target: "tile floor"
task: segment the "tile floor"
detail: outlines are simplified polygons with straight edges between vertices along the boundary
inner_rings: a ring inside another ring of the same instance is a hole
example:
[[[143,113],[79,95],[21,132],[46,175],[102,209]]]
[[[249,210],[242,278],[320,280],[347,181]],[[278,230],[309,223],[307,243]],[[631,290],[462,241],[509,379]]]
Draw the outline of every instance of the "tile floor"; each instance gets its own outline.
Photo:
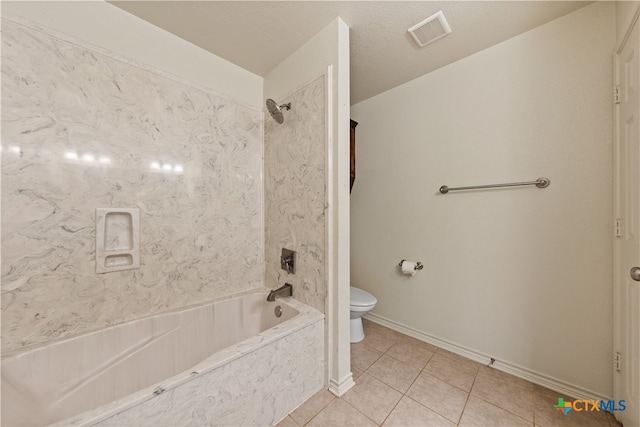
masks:
[[[588,426],[619,427],[613,416],[605,412],[570,412],[567,416],[553,408],[561,394],[507,374],[366,320],[364,320],[365,338],[361,343],[351,344],[351,365],[356,385],[339,399],[326,390],[321,390],[279,423],[277,427],[298,426],[529,426],[533,427],[562,426]]]

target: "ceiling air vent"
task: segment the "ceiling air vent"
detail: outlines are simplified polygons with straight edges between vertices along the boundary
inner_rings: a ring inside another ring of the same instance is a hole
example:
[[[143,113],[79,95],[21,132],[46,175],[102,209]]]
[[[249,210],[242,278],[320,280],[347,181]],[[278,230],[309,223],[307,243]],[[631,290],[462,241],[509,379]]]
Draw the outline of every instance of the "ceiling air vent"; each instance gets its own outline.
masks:
[[[450,33],[451,29],[445,18],[445,17],[442,11],[438,11],[437,13],[427,18],[419,23],[408,29],[408,31],[419,46],[423,47],[432,42]]]

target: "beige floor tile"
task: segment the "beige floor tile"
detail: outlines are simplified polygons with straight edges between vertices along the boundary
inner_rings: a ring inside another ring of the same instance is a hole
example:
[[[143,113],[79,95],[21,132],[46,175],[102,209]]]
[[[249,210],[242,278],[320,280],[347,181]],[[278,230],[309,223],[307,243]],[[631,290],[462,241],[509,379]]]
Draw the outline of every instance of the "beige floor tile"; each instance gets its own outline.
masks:
[[[470,396],[460,422],[460,426],[476,426],[480,427],[493,426],[503,426],[507,427],[526,426],[533,427],[533,421],[528,421],[514,414],[474,396]]]
[[[480,367],[471,391],[471,396],[476,396],[494,405],[517,415],[529,421],[533,421],[534,403],[533,395],[534,393],[534,384],[506,373],[502,372],[490,367],[483,366]]]
[[[305,402],[289,415],[293,420],[300,425],[304,425],[308,422],[330,403],[336,397],[326,389],[322,389]]]
[[[401,392],[401,393],[405,393],[419,374],[420,370],[418,369],[384,354],[367,370],[367,374],[372,376]]]
[[[339,400],[324,389],[279,423],[280,427],[302,426],[312,416],[309,426],[366,426],[384,423],[383,426],[420,426],[441,425],[480,426],[506,426],[565,427],[621,427],[612,414],[601,411],[572,411],[566,416],[555,409],[560,394],[410,337],[364,319],[365,339],[360,343],[351,345],[351,366],[356,385]]]
[[[329,426],[361,427],[376,426],[374,422],[361,413],[342,399],[335,399],[315,417],[306,426],[330,427]]]
[[[364,371],[352,365],[351,366],[351,370],[354,381],[355,380],[361,375]]]
[[[362,342],[354,344],[351,344],[351,365],[363,371],[369,368],[382,354],[382,352],[376,350],[366,345]]]
[[[391,427],[395,426],[399,427],[403,426],[408,427],[413,427],[417,426],[424,427],[455,427],[455,424],[413,400],[405,396],[401,400],[384,422],[383,426]]]
[[[565,414],[554,407],[558,404],[558,399],[562,397],[565,401],[569,402],[574,400],[551,390],[536,386],[535,391],[535,424],[541,427],[549,427],[553,426],[566,427],[606,427],[610,425],[609,415],[603,411],[583,411],[579,412],[572,410]]]
[[[446,382],[466,391],[470,391],[478,370],[481,365],[471,360],[440,349],[436,353],[427,364],[424,371]]]
[[[439,379],[427,374],[423,371],[412,385],[406,394],[409,397],[453,422],[457,423],[459,420],[468,397],[468,393]]]
[[[384,326],[373,322],[367,319],[363,319],[363,326],[365,333],[368,331],[374,331],[391,336],[393,336],[399,339],[402,339],[402,337],[406,337],[406,335]]]
[[[480,366],[480,364],[471,360],[471,359],[449,351],[442,348],[438,348],[437,353],[441,356],[461,362],[465,362],[474,364]]]
[[[367,321],[363,323],[365,337],[364,338],[363,343],[372,348],[384,353],[392,346],[400,340],[402,336],[402,334],[372,322]]]
[[[407,342],[413,344],[417,344],[423,346],[429,351],[433,353],[435,353],[438,349],[438,347],[436,346],[415,338],[403,334],[401,337],[401,341]]]
[[[535,384],[534,385],[534,391],[536,395],[539,395],[546,396],[552,399],[555,397],[556,398],[561,395],[559,393],[542,386]]]
[[[436,352],[437,348],[431,345],[409,337],[401,339],[388,350],[387,354],[418,369],[423,369],[424,367],[434,354]]]
[[[373,330],[386,331],[390,331],[392,330],[388,328],[372,321],[366,318],[362,318],[363,323],[363,327],[365,331],[365,332]]]
[[[611,427],[623,427],[623,425],[616,419],[614,415],[610,413],[609,415],[608,413],[609,422]]]
[[[403,395],[396,390],[364,372],[358,379],[355,386],[341,398],[378,424],[382,423],[396,405]]]
[[[495,378],[496,381],[500,382],[500,384],[510,384],[517,385],[530,390],[534,391],[538,386],[526,380],[517,377],[508,373],[499,370],[492,367],[488,366],[481,365],[478,372],[478,376],[489,377]]]
[[[299,423],[298,425],[290,416],[287,416],[277,424],[276,423],[276,427],[299,427]]]

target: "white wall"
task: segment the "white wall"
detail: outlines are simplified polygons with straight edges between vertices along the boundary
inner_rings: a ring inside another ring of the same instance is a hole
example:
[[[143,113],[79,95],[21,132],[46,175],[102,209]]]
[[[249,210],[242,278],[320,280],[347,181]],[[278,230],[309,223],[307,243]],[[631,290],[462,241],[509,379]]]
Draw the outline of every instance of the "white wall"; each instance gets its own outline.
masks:
[[[155,71],[161,70],[185,80],[215,91],[250,106],[262,108],[262,78],[153,25],[127,12],[101,0],[91,1],[2,1],[2,13],[9,13],[71,36],[132,59],[151,68]]]
[[[577,395],[606,397],[612,394],[611,358],[612,344],[612,57],[615,41],[614,4],[599,2],[351,107],[353,119],[359,122],[357,141],[357,177],[351,198],[351,283],[372,293],[379,299],[373,317],[479,358],[495,357],[497,367]],[[525,188],[439,194],[438,187],[534,180],[542,176],[552,180],[549,189]],[[397,264],[403,258],[424,262],[426,268],[412,278],[399,274]]]
[[[350,369],[349,324],[349,168],[349,104],[349,29],[341,18],[337,18],[268,74],[264,79],[264,97],[279,101],[323,74],[327,79],[327,239],[327,308],[325,312],[328,319],[328,356],[329,388],[334,394],[341,395],[354,385]]]
[[[640,5],[640,1],[621,1],[617,0],[615,3],[616,29],[616,46],[621,46],[627,31],[630,27]]]

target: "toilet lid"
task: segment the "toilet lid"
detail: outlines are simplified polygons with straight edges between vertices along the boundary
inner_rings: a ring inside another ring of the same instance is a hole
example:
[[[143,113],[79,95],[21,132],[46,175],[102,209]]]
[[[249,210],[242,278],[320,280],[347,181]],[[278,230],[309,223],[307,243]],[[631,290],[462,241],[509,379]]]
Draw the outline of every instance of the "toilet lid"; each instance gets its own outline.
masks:
[[[350,287],[350,306],[356,306],[363,307],[375,305],[377,303],[377,299],[369,293],[361,289],[354,287]]]

